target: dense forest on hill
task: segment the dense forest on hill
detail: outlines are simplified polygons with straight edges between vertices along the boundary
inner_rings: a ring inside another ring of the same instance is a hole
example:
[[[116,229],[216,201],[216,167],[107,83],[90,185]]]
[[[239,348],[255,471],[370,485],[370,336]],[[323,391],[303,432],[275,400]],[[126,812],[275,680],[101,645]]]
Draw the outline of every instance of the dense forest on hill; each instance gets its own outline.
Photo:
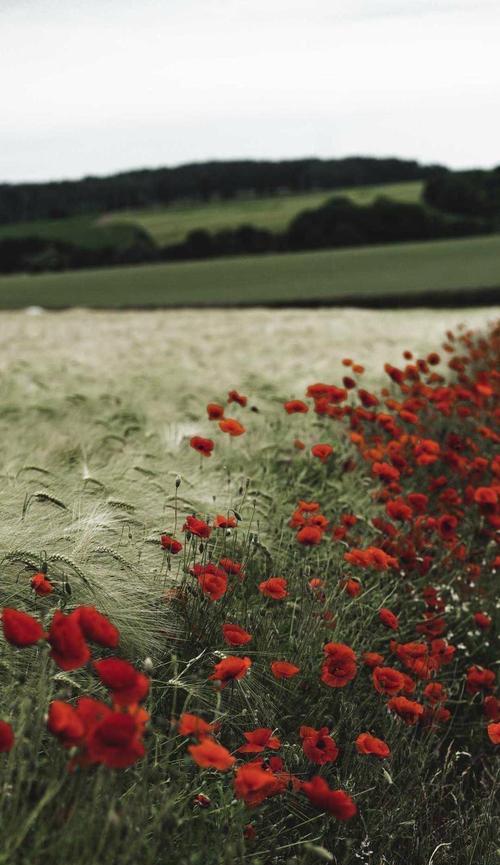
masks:
[[[183,199],[207,201],[217,197],[226,199],[245,194],[266,195],[282,192],[302,192],[314,189],[328,190],[352,186],[423,179],[446,170],[438,166],[423,166],[416,162],[392,158],[380,159],[364,157],[325,160],[312,158],[281,161],[255,161],[251,160],[217,161],[127,172],[105,177],[86,177],[82,179],[57,182],[12,184],[0,184],[0,223],[4,224],[26,220],[61,218],[84,213],[93,213],[166,204]]]

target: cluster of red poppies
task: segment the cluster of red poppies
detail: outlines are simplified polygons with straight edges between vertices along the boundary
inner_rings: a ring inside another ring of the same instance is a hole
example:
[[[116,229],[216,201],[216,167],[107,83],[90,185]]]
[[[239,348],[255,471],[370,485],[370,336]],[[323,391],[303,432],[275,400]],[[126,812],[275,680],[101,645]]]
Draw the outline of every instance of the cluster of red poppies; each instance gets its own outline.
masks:
[[[101,683],[109,690],[112,705],[87,696],[79,697],[75,706],[57,699],[49,704],[47,726],[51,733],[56,736],[65,748],[75,749],[69,767],[99,763],[112,768],[122,768],[130,765],[145,754],[143,737],[148,714],[140,705],[149,692],[149,678],[135,669],[129,662],[119,658],[110,657],[92,661],[92,667]],[[51,658],[60,669],[70,671],[86,666],[91,660],[90,642],[111,650],[118,646],[120,636],[117,628],[93,606],[79,606],[68,615],[57,608],[46,632],[37,619],[27,613],[10,608],[3,608],[2,621],[4,637],[11,645],[22,649],[44,641],[49,645]],[[0,721],[0,750],[10,750],[14,743],[14,734],[11,725]]]
[[[432,731],[451,720],[448,689],[439,680],[441,669],[455,661],[457,647],[446,638],[449,617],[466,616],[474,634],[492,630],[492,616],[483,608],[467,613],[471,602],[494,608],[491,578],[500,564],[500,557],[495,552],[500,526],[500,458],[493,450],[498,443],[499,335],[497,329],[478,339],[468,332],[448,333],[443,352],[449,356],[447,378],[435,370],[442,360],[436,352],[417,360],[407,351],[403,368],[384,365],[392,385],[375,394],[358,386],[364,368],[346,358],[343,363],[353,374],[343,378],[342,386],[319,383],[308,386],[305,400],[292,399],[284,404],[286,415],[305,415],[312,411],[327,421],[342,422],[348,440],[358,452],[342,462],[341,472],[367,469],[372,479],[372,526],[352,512],[341,513],[334,521],[322,512],[320,502],[300,500],[288,521],[305,553],[328,540],[343,547],[344,568],[338,583],[351,598],[359,598],[378,576],[390,572],[401,588],[393,595],[399,611],[382,606],[375,612],[380,626],[396,633],[403,618],[406,633],[411,625],[417,638],[404,642],[389,638],[386,651],[394,660],[389,664],[383,654],[366,648],[362,653],[363,664],[369,668],[373,689],[387,701],[387,709],[409,726],[420,725]],[[235,785],[237,796],[247,770],[270,796],[279,791],[282,778],[333,813],[326,803],[331,792],[322,777],[304,783],[287,775],[275,755],[264,765],[258,760],[236,770]],[[489,740],[496,745],[500,739],[500,701],[494,696],[495,672],[481,663],[468,664],[461,687],[471,696],[480,694]],[[358,674],[356,652],[344,643],[326,642],[319,679],[332,689],[347,686]],[[230,588],[224,562],[199,564],[190,569],[211,601],[220,600]],[[228,656],[217,664],[210,678],[223,687],[246,676],[253,661],[247,657]],[[275,601],[284,601],[291,595],[287,578],[272,576],[257,582],[256,591]],[[368,733],[361,733],[356,741],[358,752],[389,756],[389,745]],[[253,638],[241,625],[225,623],[223,627],[224,642],[243,647]],[[313,443],[310,453],[335,471],[335,453],[330,443]],[[301,670],[291,660],[270,662],[275,678],[296,676]],[[183,528],[207,540],[211,526],[192,516]],[[325,578],[311,577],[309,587],[319,604],[325,604]],[[326,729],[300,728],[322,738],[324,754],[337,748]],[[194,759],[207,753],[216,744],[209,738],[190,749]],[[245,735],[265,739],[267,749],[277,740],[266,727]],[[412,609],[423,607],[421,619],[411,623],[405,613],[408,598],[413,599]],[[209,403],[208,418],[222,417],[223,407]],[[321,616],[330,627],[335,627],[334,611],[324,610]],[[293,443],[299,452],[306,447],[301,437]],[[447,574],[452,575],[454,598],[447,583]],[[245,566],[238,562],[239,575]],[[305,753],[313,754],[312,744]]]

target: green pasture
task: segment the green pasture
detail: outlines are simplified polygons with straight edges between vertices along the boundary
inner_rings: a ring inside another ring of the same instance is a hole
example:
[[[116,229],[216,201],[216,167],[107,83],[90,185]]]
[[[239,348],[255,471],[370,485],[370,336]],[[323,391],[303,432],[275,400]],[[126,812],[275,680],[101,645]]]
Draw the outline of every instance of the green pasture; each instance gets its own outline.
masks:
[[[97,249],[109,246],[120,248],[128,246],[134,240],[136,227],[129,223],[99,224],[95,216],[83,215],[62,219],[45,220],[15,223],[0,226],[0,240],[34,237],[38,237],[50,240],[71,243],[87,249]]]
[[[500,286],[500,235],[465,239],[364,247],[329,251],[232,258],[198,262],[133,266],[33,275],[14,275],[0,278],[0,308],[15,308],[36,305],[52,308],[76,306],[103,308],[158,307],[208,305],[247,305],[274,303],[296,303],[376,301],[384,298],[398,302],[411,295],[417,305],[420,296],[445,294],[451,305],[463,290],[469,292]]]
[[[383,195],[399,202],[417,202],[420,198],[423,183],[419,181],[371,186],[289,195],[278,195],[261,198],[244,198],[225,201],[215,201],[207,203],[178,203],[166,208],[125,211],[103,217],[101,221],[105,225],[128,222],[143,228],[161,245],[174,244],[182,241],[191,230],[201,228],[211,233],[245,224],[249,224],[275,232],[283,231],[291,220],[301,211],[316,208],[335,195],[346,195],[360,205],[370,204],[376,197]]]

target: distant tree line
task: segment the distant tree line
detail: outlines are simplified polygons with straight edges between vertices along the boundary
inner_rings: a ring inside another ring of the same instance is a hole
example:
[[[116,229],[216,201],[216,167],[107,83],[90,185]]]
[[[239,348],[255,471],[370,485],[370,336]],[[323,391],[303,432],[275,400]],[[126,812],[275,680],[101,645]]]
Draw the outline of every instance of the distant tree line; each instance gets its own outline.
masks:
[[[3,272],[57,270],[159,261],[199,260],[223,256],[250,255],[277,252],[313,250],[341,247],[468,236],[493,232],[498,225],[491,218],[444,213],[421,204],[400,203],[381,196],[368,206],[357,205],[347,197],[333,197],[320,207],[304,211],[295,217],[284,232],[275,233],[249,225],[245,225],[213,233],[200,229],[191,231],[183,242],[159,248],[145,233],[139,231],[128,246],[120,248],[83,249],[67,242],[46,240],[39,238],[17,238],[0,242],[0,268]]]
[[[332,190],[350,186],[359,186],[426,179],[447,170],[438,166],[423,166],[416,162],[392,158],[380,159],[364,157],[352,157],[341,159],[323,160],[314,158],[282,161],[264,161],[242,160],[186,164],[178,167],[131,171],[106,177],[86,177],[80,180],[40,183],[0,184],[0,224],[41,219],[55,219],[88,213],[100,214],[104,212],[169,204],[178,200],[208,201],[215,198],[229,199],[244,195],[266,196],[284,192],[298,193],[313,190]]]
[[[424,200],[430,206],[449,213],[498,220],[500,213],[500,166],[489,171],[483,170],[452,172],[439,172],[429,177],[424,188]]]

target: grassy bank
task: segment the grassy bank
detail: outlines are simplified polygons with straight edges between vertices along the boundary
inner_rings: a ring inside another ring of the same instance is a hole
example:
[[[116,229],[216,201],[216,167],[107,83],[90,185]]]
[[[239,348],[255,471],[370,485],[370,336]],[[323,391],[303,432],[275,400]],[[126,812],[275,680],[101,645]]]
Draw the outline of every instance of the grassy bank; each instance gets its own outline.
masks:
[[[52,308],[78,306],[102,308],[167,307],[173,306],[278,304],[346,302],[380,302],[383,298],[393,303],[426,302],[441,298],[453,305],[465,292],[471,305],[481,298],[481,289],[500,287],[500,236],[304,253],[260,256],[174,264],[133,266],[38,275],[17,275],[0,278],[0,308],[8,309],[36,305]]]

